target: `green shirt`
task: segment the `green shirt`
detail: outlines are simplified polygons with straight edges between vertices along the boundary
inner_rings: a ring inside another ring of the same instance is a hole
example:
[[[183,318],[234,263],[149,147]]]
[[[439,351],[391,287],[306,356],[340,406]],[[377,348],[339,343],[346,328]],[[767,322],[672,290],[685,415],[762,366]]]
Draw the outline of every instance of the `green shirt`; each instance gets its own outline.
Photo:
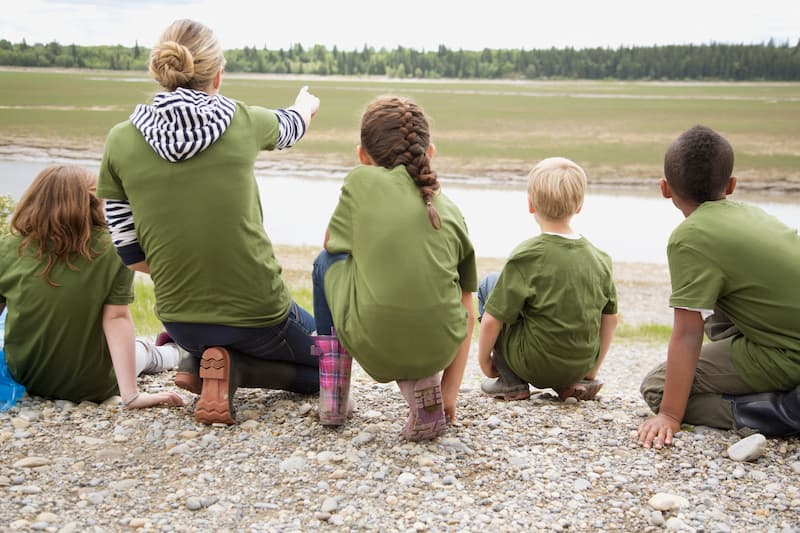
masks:
[[[345,178],[339,201],[330,221],[327,250],[332,253],[349,253],[350,257],[331,266],[325,277],[325,290],[338,334],[343,344],[368,374],[382,382],[400,379],[417,379],[435,374],[448,366],[455,356],[467,332],[467,313],[461,302],[463,291],[474,292],[478,286],[474,250],[461,212],[444,194],[438,193],[432,202],[441,216],[442,227],[438,231],[432,227],[419,190],[402,165],[390,170],[373,166],[358,166]]]
[[[728,200],[704,202],[674,230],[669,240],[667,252],[672,285],[671,306],[698,309],[721,309],[742,333],[731,342],[732,360],[743,380],[757,391],[790,390],[800,384],[800,238],[796,230],[788,227],[759,208]]]
[[[8,306],[5,337],[5,351],[9,369],[14,378],[26,387],[28,394],[77,402],[86,400],[100,402],[118,393],[112,362],[102,327],[103,305],[126,305],[133,301],[133,273],[120,262],[106,229],[96,229],[92,235],[91,248],[102,253],[90,262],[80,256],[73,260],[76,271],[59,262],[53,269],[49,278],[60,286],[52,287],[41,276],[44,264],[35,258],[36,243],[27,247],[23,257],[18,254],[21,237],[7,236],[0,238],[0,302]]]
[[[562,388],[582,379],[595,365],[599,352],[600,343],[599,332],[602,314],[617,314],[616,288],[612,280],[612,266],[609,256],[595,247],[586,238],[572,239],[550,234],[543,234],[519,244],[506,263],[486,303],[485,311],[504,323],[497,342],[509,366],[518,376],[539,388]]]
[[[207,149],[187,160],[175,163],[162,159],[147,143],[139,131],[129,122],[120,123],[109,132],[100,169],[98,195],[108,199],[128,201],[132,210],[138,241],[145,255],[154,284],[157,317],[165,322],[205,323],[244,327],[266,327],[283,321],[289,313],[290,297],[264,226],[258,188],[254,175],[254,163],[259,152],[274,148],[278,135],[277,117],[271,110],[237,103],[235,114],[224,134]]]

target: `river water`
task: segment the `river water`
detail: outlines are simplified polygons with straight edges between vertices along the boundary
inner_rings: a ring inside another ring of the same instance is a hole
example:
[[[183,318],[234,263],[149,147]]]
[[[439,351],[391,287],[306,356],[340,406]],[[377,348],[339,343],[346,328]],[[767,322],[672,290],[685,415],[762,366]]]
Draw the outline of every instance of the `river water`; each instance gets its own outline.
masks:
[[[616,261],[666,264],[666,243],[670,233],[682,219],[682,215],[669,201],[662,198],[655,184],[652,188],[631,190],[590,187],[582,211],[573,218],[573,228],[609,254]],[[326,225],[336,204],[344,173],[296,173],[260,169],[256,173],[260,191],[266,229],[274,244],[321,246]],[[527,209],[527,198],[524,186],[475,185],[443,180],[442,190],[462,209],[477,255],[485,257],[506,257],[518,243],[539,233],[538,227]],[[10,194],[17,199],[35,176],[49,162],[8,160],[0,160],[0,194]],[[758,205],[793,228],[800,228],[800,196],[772,196],[747,194],[736,192],[731,199]],[[78,161],[77,163],[97,171],[98,161]]]

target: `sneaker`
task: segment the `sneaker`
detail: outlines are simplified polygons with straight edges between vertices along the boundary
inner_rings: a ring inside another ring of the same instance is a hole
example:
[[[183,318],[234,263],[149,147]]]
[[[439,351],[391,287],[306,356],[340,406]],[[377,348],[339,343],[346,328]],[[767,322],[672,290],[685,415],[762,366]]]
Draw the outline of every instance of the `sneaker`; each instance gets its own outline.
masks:
[[[410,441],[431,440],[441,435],[446,430],[446,421],[443,406],[441,387],[441,374],[437,373],[436,375],[417,380],[398,380],[398,385],[410,408],[408,419],[402,431],[403,437]]]
[[[204,352],[200,361],[199,376],[202,380],[202,386],[199,398],[195,407],[194,417],[197,421],[206,424],[222,423],[230,425],[235,424],[234,411],[232,401],[235,390],[231,378],[231,361],[230,354],[227,349],[220,347],[210,347]]]
[[[481,390],[486,394],[495,398],[500,398],[508,401],[529,399],[530,395],[529,385],[525,383],[514,385],[509,385],[500,377],[495,379],[483,379],[481,386]]]
[[[593,400],[602,388],[603,384],[600,380],[592,379],[584,379],[565,388],[557,390],[558,395],[561,401],[565,401],[569,397],[584,401],[589,400]]]

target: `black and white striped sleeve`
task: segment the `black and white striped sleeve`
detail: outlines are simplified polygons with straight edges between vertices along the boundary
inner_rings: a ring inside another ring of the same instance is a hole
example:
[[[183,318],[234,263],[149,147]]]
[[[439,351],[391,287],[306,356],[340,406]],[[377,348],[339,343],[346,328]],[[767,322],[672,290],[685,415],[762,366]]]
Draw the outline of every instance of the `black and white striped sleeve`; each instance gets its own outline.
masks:
[[[137,238],[134,221],[131,208],[128,201],[122,201],[106,200],[106,220],[113,243],[123,263],[127,266],[146,260],[146,256],[141,248]]]
[[[278,109],[274,111],[277,116],[279,133],[276,148],[279,149],[289,148],[298,142],[303,136],[306,130],[306,127],[302,117],[299,112],[291,108],[285,109]]]

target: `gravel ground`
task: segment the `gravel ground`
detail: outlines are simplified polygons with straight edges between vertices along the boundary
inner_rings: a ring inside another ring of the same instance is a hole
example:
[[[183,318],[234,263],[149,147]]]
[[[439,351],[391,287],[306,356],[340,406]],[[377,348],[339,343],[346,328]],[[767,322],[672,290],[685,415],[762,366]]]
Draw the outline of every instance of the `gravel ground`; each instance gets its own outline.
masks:
[[[502,402],[480,395],[480,374],[473,349],[459,402],[458,421],[444,436],[428,443],[407,443],[399,435],[407,410],[395,384],[376,384],[355,365],[353,391],[357,409],[343,428],[333,429],[319,425],[316,398],[275,391],[244,389],[237,392],[238,426],[203,426],[192,419],[194,396],[184,392],[188,407],[122,412],[116,397],[99,406],[25,397],[16,407],[0,415],[0,531],[352,531],[742,531],[800,532],[800,439],[770,439],[759,458],[745,463],[730,459],[726,449],[741,439],[738,434],[697,427],[680,432],[673,447],[661,451],[640,449],[633,439],[637,425],[649,413],[637,390],[646,370],[666,357],[664,344],[615,342],[600,377],[607,383],[596,402],[561,403],[548,391],[539,391],[528,401]],[[622,320],[632,323],[669,323],[667,268],[653,265],[616,265]],[[276,249],[288,276],[302,277],[314,249]],[[151,392],[172,387],[172,372],[140,378],[140,387]],[[500,260],[481,260],[482,272],[498,268]]]
[[[318,423],[316,398],[275,391],[241,389],[236,396],[239,425],[231,427],[197,425],[191,416],[194,397],[187,392],[188,407],[121,412],[117,397],[100,406],[27,398],[0,417],[0,492],[0,527],[2,531],[121,531],[133,529],[169,531],[484,531],[761,531],[800,532],[800,441],[769,439],[762,457],[748,463],[728,459],[726,449],[741,438],[735,433],[699,428],[679,433],[674,447],[660,451],[639,449],[631,436],[647,411],[636,390],[641,377],[665,352],[662,345],[625,343],[613,346],[603,377],[607,384],[598,401],[561,404],[545,390],[522,402],[495,401],[479,394],[480,375],[473,356],[464,382],[457,422],[444,436],[428,443],[407,443],[398,436],[407,411],[395,384],[377,384],[355,367],[353,391],[357,403],[353,418],[342,429],[325,428]],[[153,391],[171,386],[172,372],[140,379],[143,389]],[[659,492],[667,495],[666,511],[656,510],[649,502]]]

